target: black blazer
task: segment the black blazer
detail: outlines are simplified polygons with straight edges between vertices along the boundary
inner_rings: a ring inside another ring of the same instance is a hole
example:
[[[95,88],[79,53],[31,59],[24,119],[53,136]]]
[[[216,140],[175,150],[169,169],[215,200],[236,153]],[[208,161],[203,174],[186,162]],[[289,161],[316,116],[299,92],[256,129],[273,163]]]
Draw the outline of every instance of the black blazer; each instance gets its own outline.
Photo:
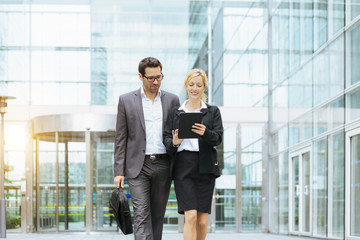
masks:
[[[217,153],[215,147],[222,143],[223,127],[222,120],[219,107],[206,104],[208,108],[200,110],[203,114],[203,123],[206,127],[204,135],[199,137],[199,170],[201,174],[212,174],[216,177],[220,176],[219,171],[217,159]],[[176,160],[177,151],[177,147],[173,147],[172,134],[172,130],[178,129],[179,125],[179,118],[180,114],[184,112],[183,110],[178,110],[178,107],[172,109],[169,113],[164,130],[163,138],[163,142],[166,148],[167,152],[171,156],[170,170],[171,180],[172,178],[173,167]]]

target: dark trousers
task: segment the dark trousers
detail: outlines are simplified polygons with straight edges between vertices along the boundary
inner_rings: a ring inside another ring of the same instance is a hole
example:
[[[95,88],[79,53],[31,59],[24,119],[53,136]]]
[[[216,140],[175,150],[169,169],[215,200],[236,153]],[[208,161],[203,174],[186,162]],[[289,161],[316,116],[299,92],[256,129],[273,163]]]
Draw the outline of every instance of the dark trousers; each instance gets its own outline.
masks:
[[[144,164],[140,173],[136,178],[129,178],[128,180],[134,212],[134,232],[135,240],[161,240],[162,236],[164,216],[169,195],[170,187],[171,183],[169,173],[169,160],[166,158],[152,160],[148,158],[145,158]]]

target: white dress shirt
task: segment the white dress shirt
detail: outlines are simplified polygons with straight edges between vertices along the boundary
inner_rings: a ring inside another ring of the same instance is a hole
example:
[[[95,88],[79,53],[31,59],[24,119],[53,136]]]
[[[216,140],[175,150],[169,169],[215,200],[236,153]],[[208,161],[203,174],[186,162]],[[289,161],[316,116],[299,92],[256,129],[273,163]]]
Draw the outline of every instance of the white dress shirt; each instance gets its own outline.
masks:
[[[162,154],[166,153],[166,149],[163,143],[162,139],[163,119],[163,115],[161,99],[161,93],[160,88],[157,95],[155,98],[154,102],[150,99],[146,97],[143,87],[141,87],[141,95],[145,122],[146,136],[146,154]]]
[[[179,152],[185,150],[189,151],[193,151],[198,152],[199,150],[199,145],[198,138],[186,138],[188,139],[184,139],[180,145],[177,150]],[[187,99],[180,107],[178,110],[182,110],[185,112],[191,112],[186,108],[186,104],[188,101]],[[200,112],[201,109],[206,108],[207,108],[206,104],[201,99],[201,108],[194,111],[195,112]]]

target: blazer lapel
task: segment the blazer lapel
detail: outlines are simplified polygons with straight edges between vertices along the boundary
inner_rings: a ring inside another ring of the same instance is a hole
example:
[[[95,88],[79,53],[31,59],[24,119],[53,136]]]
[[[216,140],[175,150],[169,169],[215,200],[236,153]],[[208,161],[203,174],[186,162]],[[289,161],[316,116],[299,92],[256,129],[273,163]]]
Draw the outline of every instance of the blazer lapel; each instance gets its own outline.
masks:
[[[205,116],[209,111],[209,109],[207,108],[202,108],[200,111],[202,112],[203,116]]]
[[[166,122],[168,113],[168,107],[167,102],[169,101],[166,101],[165,92],[163,91],[161,91],[161,100],[163,119],[163,130],[164,128],[164,123]]]
[[[135,94],[134,98],[136,110],[138,114],[141,124],[144,130],[146,131],[145,126],[145,122],[143,109],[142,102],[141,93],[141,89],[139,89],[139,90],[135,92]]]

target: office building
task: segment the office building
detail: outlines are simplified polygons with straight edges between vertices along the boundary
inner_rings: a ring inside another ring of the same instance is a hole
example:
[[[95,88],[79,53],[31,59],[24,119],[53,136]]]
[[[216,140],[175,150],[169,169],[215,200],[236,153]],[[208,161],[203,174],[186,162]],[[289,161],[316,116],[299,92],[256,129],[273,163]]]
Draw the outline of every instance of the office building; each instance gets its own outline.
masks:
[[[14,96],[17,100],[11,100],[5,118],[5,190],[8,214],[12,220],[8,232],[116,231],[108,206],[108,199],[114,187],[112,169],[117,99],[119,95],[141,87],[137,71],[139,61],[146,56],[154,56],[163,63],[163,89],[179,95],[184,100],[183,80],[188,70],[197,66],[207,71],[210,83],[207,95],[210,103],[220,106],[224,124],[224,140],[218,151],[223,176],[217,179],[213,201],[213,212],[209,220],[209,231],[247,232],[254,231],[299,235],[328,239],[360,239],[360,2],[356,0],[247,0],[176,1],[154,0],[119,1],[101,0],[0,0],[0,95]],[[179,231],[184,219],[178,216],[175,193],[172,188],[165,217],[165,231]]]

